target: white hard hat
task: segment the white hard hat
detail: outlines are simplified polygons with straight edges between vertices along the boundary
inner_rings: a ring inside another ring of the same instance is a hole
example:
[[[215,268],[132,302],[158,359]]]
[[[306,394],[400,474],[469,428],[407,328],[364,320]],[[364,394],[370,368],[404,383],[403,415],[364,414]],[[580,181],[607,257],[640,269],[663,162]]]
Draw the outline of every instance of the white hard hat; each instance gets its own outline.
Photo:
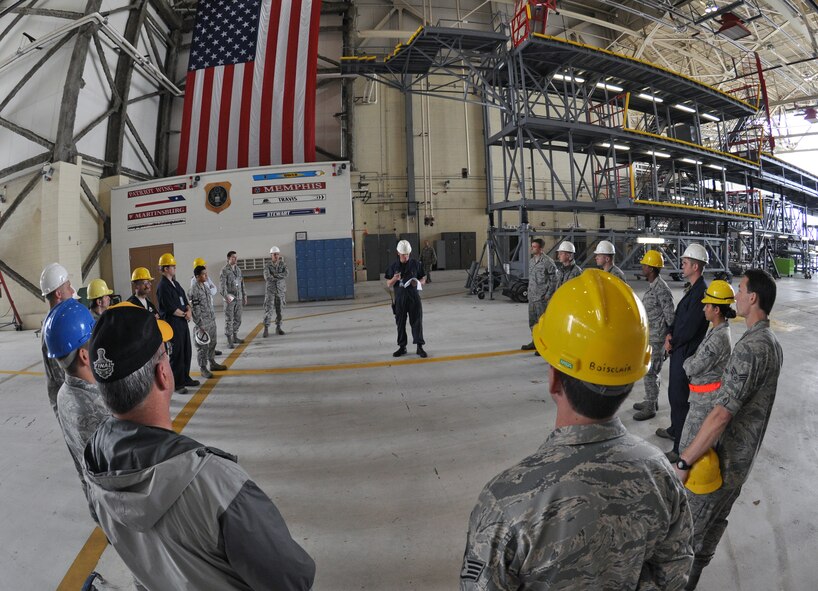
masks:
[[[200,346],[206,346],[210,344],[211,340],[210,335],[205,331],[201,329],[197,328],[194,332],[194,338],[196,343]]]
[[[40,281],[41,295],[46,296],[54,291],[62,285],[68,280],[68,272],[63,266],[58,263],[49,263],[43,270],[41,274]]]
[[[270,254],[279,253],[280,253],[280,251],[279,247],[275,246],[272,246],[270,250]]]
[[[557,248],[557,252],[566,252],[574,254],[576,251],[575,247],[573,243],[569,241],[562,241]]]
[[[397,245],[397,252],[400,254],[407,255],[412,252],[411,244],[406,240],[400,240]]]
[[[709,255],[703,245],[696,243],[691,243],[685,250],[683,254],[682,253],[682,258],[688,258],[693,259],[704,262],[705,264],[709,264]]]
[[[615,255],[615,247],[611,242],[606,240],[601,240],[598,244],[593,254],[611,255]]]

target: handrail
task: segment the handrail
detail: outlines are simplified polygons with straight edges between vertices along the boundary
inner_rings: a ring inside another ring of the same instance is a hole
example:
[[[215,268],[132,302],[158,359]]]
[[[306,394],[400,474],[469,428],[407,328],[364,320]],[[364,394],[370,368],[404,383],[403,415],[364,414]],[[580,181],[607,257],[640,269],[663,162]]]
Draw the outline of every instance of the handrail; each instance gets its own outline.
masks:
[[[71,32],[89,23],[97,23],[104,35],[132,58],[143,74],[152,79],[160,86],[165,88],[173,95],[178,97],[184,95],[184,91],[176,86],[168,77],[147,58],[139,54],[136,48],[116,30],[108,24],[108,19],[98,12],[81,17],[40,37],[26,47],[20,48],[12,56],[0,61],[0,72],[29,53],[54,42]],[[104,60],[104,55],[99,57]]]

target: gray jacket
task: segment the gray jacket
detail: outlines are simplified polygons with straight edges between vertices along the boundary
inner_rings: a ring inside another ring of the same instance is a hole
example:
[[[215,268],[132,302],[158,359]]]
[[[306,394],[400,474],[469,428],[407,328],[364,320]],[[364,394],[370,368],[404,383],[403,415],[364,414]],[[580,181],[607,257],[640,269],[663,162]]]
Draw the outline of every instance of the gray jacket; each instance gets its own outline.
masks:
[[[111,418],[101,425],[85,449],[84,461],[90,496],[98,514],[100,527],[139,583],[149,590],[253,590],[262,589],[295,590],[310,589],[314,578],[315,566],[311,558],[292,538],[282,517],[273,503],[230,455],[168,430]]]

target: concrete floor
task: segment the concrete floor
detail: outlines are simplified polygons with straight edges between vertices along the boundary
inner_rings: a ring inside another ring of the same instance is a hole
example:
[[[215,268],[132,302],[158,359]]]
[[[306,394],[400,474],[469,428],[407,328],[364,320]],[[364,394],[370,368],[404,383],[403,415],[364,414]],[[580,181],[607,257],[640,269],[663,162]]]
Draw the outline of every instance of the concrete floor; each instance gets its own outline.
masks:
[[[285,337],[260,338],[261,309],[246,309],[241,332],[255,337],[233,355],[231,367],[206,396],[174,396],[174,417],[187,402],[201,403],[184,429],[186,435],[238,455],[241,464],[278,505],[294,536],[317,561],[316,590],[456,590],[469,515],[482,486],[493,475],[536,450],[553,426],[555,411],[545,386],[545,363],[518,348],[528,340],[526,307],[499,296],[493,301],[476,299],[463,290],[464,271],[435,273],[435,282],[424,290],[424,328],[430,358],[422,362],[414,354],[393,363],[394,327],[385,292],[377,282],[357,284],[355,301],[290,305],[285,312]],[[810,590],[818,588],[815,488],[818,483],[818,424],[815,405],[818,296],[816,280],[781,279],[772,325],[784,349],[785,363],[773,416],[753,473],[733,511],[730,524],[714,561],[702,577],[700,590]],[[86,543],[93,529],[65,443],[47,400],[37,340],[32,332],[0,331],[0,497],[0,569],[3,589],[79,589],[68,583],[92,568],[98,558]],[[630,409],[621,412],[627,428],[664,448],[669,447],[652,433],[669,422],[666,402],[656,420],[634,423]],[[97,567],[110,581],[106,588],[130,588],[129,578],[109,546]],[[738,320],[731,325],[734,343],[745,329]],[[640,382],[624,408],[643,397]],[[672,285],[678,302],[682,286]]]

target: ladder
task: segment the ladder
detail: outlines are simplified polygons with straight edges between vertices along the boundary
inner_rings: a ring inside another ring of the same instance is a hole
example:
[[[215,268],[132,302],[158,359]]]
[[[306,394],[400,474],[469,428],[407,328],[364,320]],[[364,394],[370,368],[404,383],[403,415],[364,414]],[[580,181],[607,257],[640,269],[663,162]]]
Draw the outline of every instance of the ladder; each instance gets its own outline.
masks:
[[[0,270],[0,286],[3,290],[0,290],[0,296],[1,298],[4,291],[10,303],[10,309],[12,312],[12,320],[4,322],[0,321],[0,328],[4,328],[10,326],[14,326],[17,331],[22,331],[23,327],[21,318],[12,298],[2,273]]]

